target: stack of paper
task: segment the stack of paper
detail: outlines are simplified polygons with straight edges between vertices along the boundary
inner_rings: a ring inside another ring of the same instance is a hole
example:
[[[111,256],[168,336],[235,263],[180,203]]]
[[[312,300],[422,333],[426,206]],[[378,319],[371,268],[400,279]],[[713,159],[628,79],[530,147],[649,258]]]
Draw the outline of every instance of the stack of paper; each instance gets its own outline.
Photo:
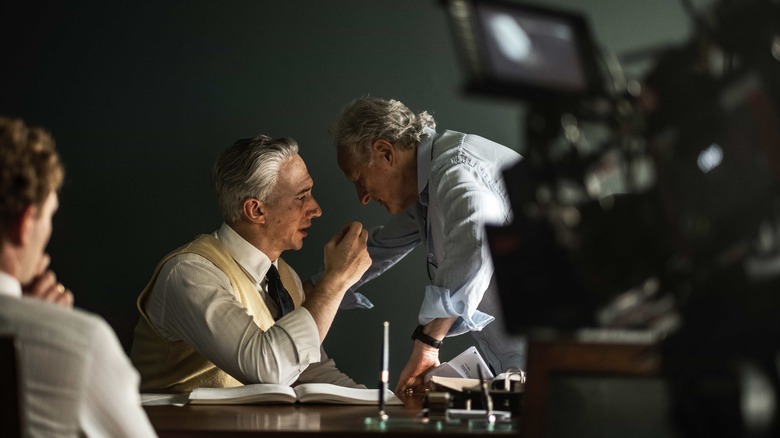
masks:
[[[482,375],[485,380],[492,380],[494,376],[478,351],[473,345],[451,360],[443,363],[430,371],[425,375],[424,380],[427,384],[433,376],[456,378],[479,379],[479,373],[478,369],[482,368]]]

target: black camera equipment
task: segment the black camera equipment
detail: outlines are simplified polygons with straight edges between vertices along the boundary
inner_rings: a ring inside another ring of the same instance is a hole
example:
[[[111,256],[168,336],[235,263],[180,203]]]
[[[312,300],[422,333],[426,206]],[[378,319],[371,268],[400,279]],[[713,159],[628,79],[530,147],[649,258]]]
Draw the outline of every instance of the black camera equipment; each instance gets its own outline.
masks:
[[[778,436],[780,405],[780,189],[780,3],[775,0],[720,0],[705,11],[695,11],[689,2],[682,0],[696,27],[692,38],[680,46],[648,51],[653,65],[641,79],[626,79],[620,61],[596,47],[583,14],[504,0],[446,0],[446,7],[470,92],[514,99],[526,103],[524,160],[504,174],[514,212],[514,222],[507,227],[488,227],[489,240],[508,328],[518,334],[542,327],[563,330],[593,327],[646,329],[664,336],[664,365],[673,388],[679,421],[691,436]]]

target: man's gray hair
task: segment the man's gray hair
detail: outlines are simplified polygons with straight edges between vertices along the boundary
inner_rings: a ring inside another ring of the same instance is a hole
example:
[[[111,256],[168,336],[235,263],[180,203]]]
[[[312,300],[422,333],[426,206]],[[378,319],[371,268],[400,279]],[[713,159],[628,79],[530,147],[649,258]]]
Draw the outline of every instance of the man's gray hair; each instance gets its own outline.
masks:
[[[331,133],[334,142],[340,154],[367,165],[371,164],[371,149],[373,140],[384,139],[404,149],[413,149],[426,137],[425,128],[435,129],[436,125],[433,117],[425,111],[415,114],[401,102],[396,100],[387,100],[376,98],[364,97],[351,102],[344,110]]]
[[[224,220],[229,223],[237,221],[243,216],[243,204],[246,199],[255,198],[267,203],[273,202],[272,193],[277,183],[280,169],[283,164],[298,153],[298,144],[293,138],[277,138],[273,139],[267,136],[260,135],[254,138],[246,138],[237,140],[233,145],[222,152],[215,163],[212,170],[212,182],[218,201],[220,210]]]

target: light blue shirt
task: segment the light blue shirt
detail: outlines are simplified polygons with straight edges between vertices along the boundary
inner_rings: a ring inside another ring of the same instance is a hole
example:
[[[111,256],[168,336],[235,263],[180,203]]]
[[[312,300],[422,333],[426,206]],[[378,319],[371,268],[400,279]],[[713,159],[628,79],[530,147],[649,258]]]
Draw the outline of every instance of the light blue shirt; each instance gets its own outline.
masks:
[[[474,330],[480,330],[495,319],[492,315],[476,310],[490,282],[494,269],[486,237],[485,224],[506,225],[512,221],[512,213],[502,174],[503,170],[516,164],[522,157],[511,149],[482,137],[449,131],[439,134],[432,130],[427,130],[428,137],[421,142],[417,151],[417,164],[419,200],[404,212],[394,216],[383,226],[372,228],[369,232],[368,250],[373,264],[360,280],[347,293],[342,303],[341,308],[370,308],[374,305],[363,295],[356,292],[360,286],[386,271],[420,244],[426,245],[427,268],[432,281],[425,289],[425,294],[418,318],[420,324],[426,324],[436,318],[459,317],[450,329],[448,337]]]

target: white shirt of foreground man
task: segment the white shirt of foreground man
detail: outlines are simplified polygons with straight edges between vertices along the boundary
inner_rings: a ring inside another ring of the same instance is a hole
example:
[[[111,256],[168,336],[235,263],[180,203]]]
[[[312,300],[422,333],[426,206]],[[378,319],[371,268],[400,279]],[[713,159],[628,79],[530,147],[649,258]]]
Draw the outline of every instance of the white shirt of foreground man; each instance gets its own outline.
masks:
[[[138,390],[139,376],[122,349],[115,334],[105,321],[98,317],[78,310],[63,308],[31,298],[22,297],[20,284],[12,277],[0,271],[0,334],[13,334],[19,346],[18,359],[23,397],[25,430],[29,436],[77,437],[82,435],[98,437],[150,437],[156,435],[142,407]]]

